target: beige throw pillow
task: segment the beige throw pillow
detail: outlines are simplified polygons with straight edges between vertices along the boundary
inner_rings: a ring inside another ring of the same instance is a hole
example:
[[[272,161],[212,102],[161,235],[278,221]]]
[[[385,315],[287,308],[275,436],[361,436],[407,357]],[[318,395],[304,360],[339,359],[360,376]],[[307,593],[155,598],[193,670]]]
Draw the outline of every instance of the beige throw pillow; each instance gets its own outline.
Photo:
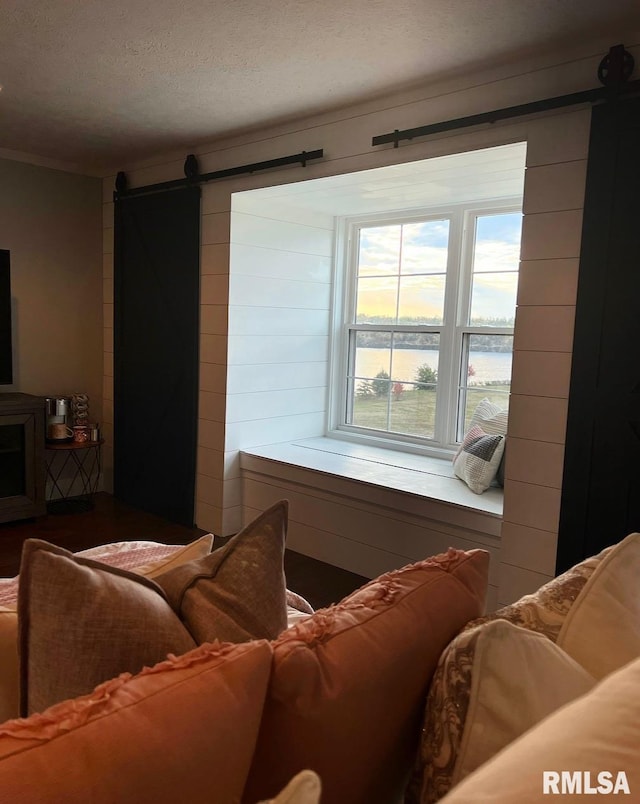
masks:
[[[215,639],[237,642],[258,638],[274,639],[287,628],[287,595],[283,563],[287,524],[288,503],[281,500],[258,517],[235,536],[223,547],[203,558],[186,563],[156,578],[156,582],[163,588],[174,610],[178,613],[198,644]]]
[[[0,607],[0,723],[19,716],[19,668],[17,630],[17,613],[16,609]]]
[[[177,545],[166,545],[148,541],[118,542],[93,548],[76,554],[84,557],[111,563],[117,566],[126,562],[126,569],[150,578],[182,563],[208,554],[211,550],[213,542],[213,534],[207,534],[185,546]],[[4,605],[0,605],[0,723],[19,716],[20,709],[19,694],[18,623],[17,605],[18,577],[1,581]],[[163,551],[163,557],[154,561],[150,560],[157,555],[159,550]]]
[[[604,800],[637,801],[640,788],[640,658],[609,676],[590,692],[552,714],[463,781],[443,801],[447,804],[536,804],[543,801],[566,800]],[[585,792],[586,787],[597,788],[602,785],[601,795]],[[604,796],[613,792],[618,784],[619,797]],[[629,791],[628,796],[621,785],[624,781]],[[572,786],[574,793],[568,793],[567,782]],[[549,795],[545,794],[545,778]],[[610,775],[598,778],[603,772]],[[576,795],[578,788],[583,795]]]
[[[562,648],[596,678],[600,679],[632,660],[640,656],[640,533],[634,533],[601,553],[598,565],[586,583],[569,611],[558,636],[557,643]]]
[[[454,639],[442,655],[428,694],[422,733],[422,743],[406,801],[427,804],[437,801],[461,780],[550,713],[591,689],[597,683],[581,666],[543,635],[513,625],[503,620],[494,620],[464,632]]]
[[[24,547],[19,594],[21,677],[21,712],[39,711],[63,699],[89,692],[98,684],[123,672],[136,672],[165,658],[170,653],[178,655],[202,643],[216,640],[236,642],[275,636],[287,627],[287,596],[283,567],[284,540],[287,522],[287,502],[281,502],[266,511],[221,549],[208,556],[179,566],[153,580],[82,557],[37,540],[29,540]],[[175,606],[174,611],[160,581],[165,584]]]

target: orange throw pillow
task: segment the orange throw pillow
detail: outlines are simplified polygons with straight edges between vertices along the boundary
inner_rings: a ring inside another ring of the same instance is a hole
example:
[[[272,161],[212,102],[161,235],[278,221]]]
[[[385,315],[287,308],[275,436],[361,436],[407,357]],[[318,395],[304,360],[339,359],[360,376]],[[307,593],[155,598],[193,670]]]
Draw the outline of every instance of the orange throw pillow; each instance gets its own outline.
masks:
[[[452,549],[447,553],[381,576],[333,607],[319,611],[280,636],[274,643],[274,664],[259,738],[243,801],[250,803],[275,796],[294,774],[308,767],[322,778],[323,801],[350,804],[400,800],[419,744],[421,720],[427,689],[441,652],[458,631],[471,619],[483,613],[490,555],[482,550],[463,551]]]
[[[0,800],[17,804],[89,802],[97,804],[134,801],[138,804],[236,802],[240,799],[254,748],[271,666],[272,648],[265,640],[239,645],[204,645],[178,658],[171,658],[135,676],[124,674],[99,686],[92,694],[61,703],[25,720],[12,720],[0,727]]]

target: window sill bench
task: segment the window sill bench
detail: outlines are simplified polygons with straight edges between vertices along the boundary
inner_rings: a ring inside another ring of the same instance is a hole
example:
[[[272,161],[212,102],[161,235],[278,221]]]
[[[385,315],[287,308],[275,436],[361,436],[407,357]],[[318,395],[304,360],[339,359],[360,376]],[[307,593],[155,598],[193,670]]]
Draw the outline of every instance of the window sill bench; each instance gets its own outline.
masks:
[[[491,488],[481,495],[474,494],[455,474],[449,460],[372,447],[325,437],[318,437],[287,443],[268,445],[244,450],[241,454],[241,468],[246,469],[255,468],[260,461],[270,461],[276,464],[304,469],[323,475],[352,481],[363,486],[375,491],[391,490],[422,499],[440,503],[462,509],[479,512],[501,519],[503,511],[503,489]]]
[[[490,489],[482,495],[476,495],[454,475],[449,461],[361,445],[329,438],[311,438],[294,442],[268,445],[244,450],[240,456],[243,502],[243,522],[247,522],[277,500],[285,498],[290,500],[288,545],[290,549],[368,577],[374,577],[384,572],[447,550],[449,546],[465,549],[481,548],[489,551],[492,557],[489,584],[490,601],[497,593],[503,491],[499,488]]]

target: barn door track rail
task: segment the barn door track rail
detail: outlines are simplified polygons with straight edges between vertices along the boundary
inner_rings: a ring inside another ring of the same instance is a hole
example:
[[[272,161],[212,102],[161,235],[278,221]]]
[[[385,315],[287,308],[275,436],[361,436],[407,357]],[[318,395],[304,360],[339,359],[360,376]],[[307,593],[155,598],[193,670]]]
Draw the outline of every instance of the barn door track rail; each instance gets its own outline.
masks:
[[[308,151],[303,151],[297,154],[229,168],[202,174],[200,174],[197,157],[192,153],[187,156],[184,165],[184,178],[176,179],[133,188],[129,188],[126,174],[122,171],[117,174],[115,184],[115,190],[113,196],[114,201],[129,197],[173,190],[239,175],[277,168],[293,164],[301,164],[304,168],[309,161],[316,160],[323,157],[323,149]]]
[[[435,134],[532,114],[558,108],[588,103],[594,104],[614,100],[621,96],[626,96],[640,92],[640,80],[628,81],[634,69],[634,60],[632,54],[621,44],[610,48],[609,53],[601,61],[598,68],[598,78],[603,86],[592,89],[536,101],[445,121],[379,135],[372,138],[372,146],[392,143],[396,149],[401,141]]]

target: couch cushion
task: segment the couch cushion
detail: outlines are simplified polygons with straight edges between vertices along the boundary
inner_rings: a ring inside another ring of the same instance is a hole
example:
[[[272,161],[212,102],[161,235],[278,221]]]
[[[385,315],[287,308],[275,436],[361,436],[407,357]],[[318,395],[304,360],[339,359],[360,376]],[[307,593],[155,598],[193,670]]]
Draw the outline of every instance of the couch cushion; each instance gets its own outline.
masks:
[[[471,618],[483,611],[489,558],[487,552],[451,550],[447,553],[384,575],[361,588],[336,606],[321,610],[281,635],[274,645],[274,664],[260,735],[244,798],[247,803],[274,796],[295,773],[308,767],[316,771],[322,780],[324,801],[347,803],[396,800],[402,794],[417,746],[427,686],[441,652],[458,630]]]
[[[621,795],[619,800],[636,801],[640,788],[640,764],[639,757],[640,733],[640,658],[607,677],[590,692],[552,714],[455,787],[442,801],[448,804],[531,804],[554,799],[554,795],[544,795],[544,773],[558,773],[558,784],[562,785],[562,772],[579,772],[582,785],[588,772],[591,787],[598,787],[598,774],[605,771],[611,773],[609,793],[613,792],[613,786],[618,780],[618,772],[624,772],[631,795]],[[573,801],[580,796],[567,794],[565,798]],[[593,794],[588,794],[587,800],[593,800]]]
[[[407,791],[406,802],[428,804],[438,801],[458,782],[550,713],[592,688],[596,682],[581,666],[543,635],[514,625],[504,620],[494,620],[459,634],[444,651],[433,678],[426,703],[421,746],[412,780]]]
[[[156,578],[156,582],[163,588],[174,610],[178,613],[198,644],[215,639],[238,642],[254,638],[274,638],[287,628],[287,596],[283,563],[287,524],[288,503],[281,500],[250,523],[223,547],[204,557],[184,564]]]
[[[239,800],[253,752],[270,671],[272,651],[268,642],[258,641],[242,645],[208,645],[162,663],[133,677],[125,674],[98,687],[91,695],[65,702],[27,720],[12,721],[0,728],[0,798],[12,804],[68,804],[72,802],[157,804],[230,802]]]
[[[213,540],[212,534],[207,534],[187,545],[168,545],[147,541],[121,542],[101,546],[79,552],[78,555],[97,560],[152,578],[157,574],[164,572],[184,561],[188,561],[207,554],[211,551]],[[0,723],[19,716],[20,709],[19,696],[18,624],[17,603],[19,576],[12,579],[0,579],[0,596],[3,602],[0,606]]]
[[[195,647],[196,643],[169,605],[162,590],[150,579],[76,555],[38,540],[27,540],[23,548],[18,603],[21,687],[21,711],[23,716],[46,708],[59,701],[89,692],[98,684],[123,672],[137,672],[166,658],[168,653],[181,654]]]

